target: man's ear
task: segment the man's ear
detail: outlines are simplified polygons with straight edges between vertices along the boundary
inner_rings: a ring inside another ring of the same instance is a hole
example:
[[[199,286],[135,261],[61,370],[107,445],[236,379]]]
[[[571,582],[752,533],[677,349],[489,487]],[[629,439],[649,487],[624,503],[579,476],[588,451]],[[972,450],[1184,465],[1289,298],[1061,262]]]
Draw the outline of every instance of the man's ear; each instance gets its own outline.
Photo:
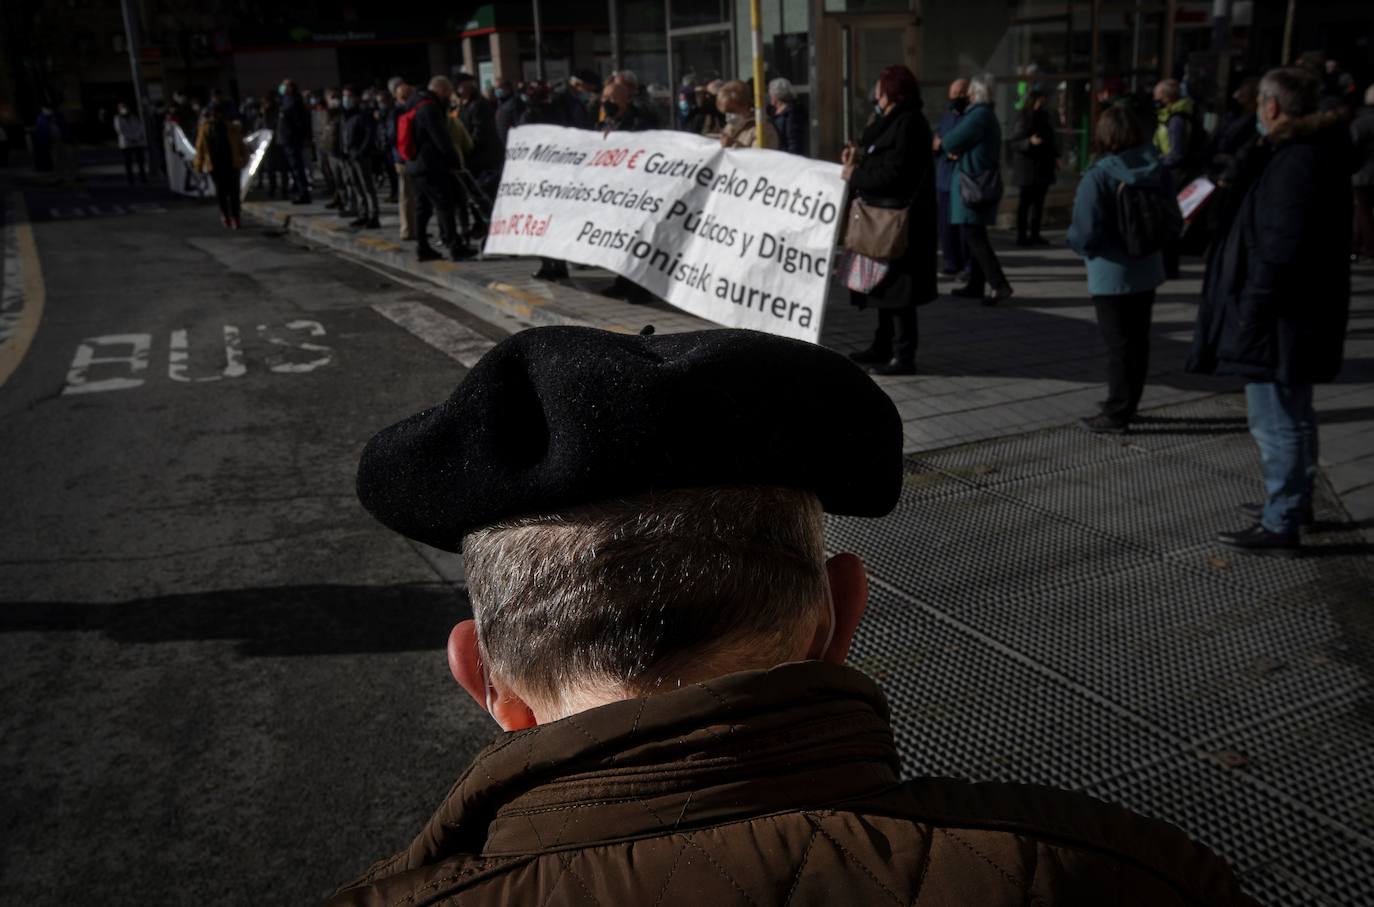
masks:
[[[857,555],[842,552],[829,559],[825,565],[834,608],[834,629],[828,646],[815,657],[840,666],[846,660],[856,629],[865,610],[868,597],[868,590],[865,565]]]
[[[489,703],[491,717],[507,732],[535,726],[538,722],[529,706],[509,689],[501,689],[483,670],[474,620],[465,620],[454,626],[448,639],[447,656],[450,672],[457,683],[486,711]]]

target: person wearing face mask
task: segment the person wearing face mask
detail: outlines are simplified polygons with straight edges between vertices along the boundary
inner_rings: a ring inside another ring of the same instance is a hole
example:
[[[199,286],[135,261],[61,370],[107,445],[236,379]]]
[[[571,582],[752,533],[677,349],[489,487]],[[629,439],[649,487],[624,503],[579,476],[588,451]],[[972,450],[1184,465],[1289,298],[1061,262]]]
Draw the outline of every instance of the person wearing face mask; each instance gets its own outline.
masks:
[[[343,118],[340,133],[341,149],[354,189],[357,206],[355,219],[350,222],[350,226],[374,229],[380,227],[380,210],[373,161],[376,144],[376,121],[370,110],[365,110],[358,95],[352,87],[345,87],[341,99]]]
[[[526,91],[512,91],[510,80],[503,78],[497,80],[494,86],[493,99],[496,106],[495,113],[495,123],[502,147],[506,144],[509,130],[519,123],[528,103]]]
[[[112,124],[117,137],[118,145],[122,153],[128,184],[133,185],[135,181],[134,172],[136,166],[140,183],[147,183],[147,176],[145,166],[145,155],[146,139],[144,126],[140,118],[124,103],[119,103]]]
[[[981,299],[984,306],[994,306],[1012,296],[1014,291],[1007,280],[988,235],[988,228],[995,224],[1001,195],[1000,175],[1002,142],[1000,125],[992,105],[992,75],[985,75],[970,80],[969,92],[970,106],[961,120],[942,140],[942,149],[948,158],[957,162],[951,193],[950,221],[961,225],[972,262],[970,279],[965,286],[950,292],[955,297]]]
[[[956,162],[943,153],[943,139],[960,121],[968,107],[969,79],[959,78],[951,82],[948,89],[949,102],[936,127],[932,145],[937,164],[936,170],[937,216],[939,242],[943,263],[942,272],[947,275],[967,275],[971,264],[967,246],[960,226],[951,221],[950,199],[955,180]]]
[[[725,127],[725,121],[718,108],[716,94],[709,90],[710,84],[718,86],[723,83],[713,82],[705,86],[698,86],[694,93],[694,111],[686,126],[686,131],[703,136],[717,137]]]
[[[594,71],[582,70],[569,78],[563,103],[571,107],[575,105],[580,108],[580,113],[570,110],[569,119],[576,128],[592,128],[596,126],[598,119],[601,85],[601,80]]]
[[[1259,82],[1256,126],[1261,136],[1234,187],[1242,199],[1211,245],[1188,369],[1199,373],[1244,377],[1249,427],[1260,451],[1265,499],[1241,509],[1257,522],[1247,528],[1218,534],[1220,543],[1243,552],[1291,557],[1301,552],[1301,530],[1313,522],[1313,489],[1318,467],[1318,433],[1312,386],[1333,381],[1341,370],[1350,300],[1351,199],[1350,176],[1354,162],[1347,121],[1340,111],[1318,111],[1319,82],[1309,71],[1296,67],[1271,70]]]
[[[607,135],[618,131],[637,132],[653,128],[649,121],[643,118],[638,107],[632,103],[632,89],[628,81],[614,80],[607,84],[603,91],[601,105],[601,131]],[[633,304],[647,304],[656,300],[652,293],[625,277],[617,275],[609,287],[601,293],[605,297],[620,299]]]
[[[769,82],[768,93],[771,109],[771,121],[779,137],[779,150],[807,157],[809,145],[809,131],[806,105],[789,80],[779,77]]]
[[[290,79],[285,79],[279,86],[280,105],[276,126],[293,184],[292,204],[310,204],[311,196],[306,171],[305,149],[310,137],[310,126],[309,117],[296,84]]]
[[[730,81],[723,84],[717,98],[717,104],[725,119],[725,126],[720,135],[720,146],[727,148],[756,148],[756,128],[755,111],[749,86],[741,81]],[[773,149],[779,148],[779,137],[776,129],[766,116],[763,123],[763,147]]]
[[[357,201],[348,163],[342,147],[342,132],[344,117],[341,94],[338,88],[329,88],[324,92],[325,108],[318,147],[326,162],[333,179],[333,196],[324,206],[335,211],[340,218],[356,218]]]
[[[851,303],[861,309],[876,308],[879,320],[873,341],[867,349],[850,354],[851,359],[879,375],[915,375],[918,338],[917,307],[937,299],[935,164],[928,151],[932,144],[932,133],[923,112],[918,82],[907,66],[895,65],[884,68],[873,90],[875,116],[856,145],[847,146],[842,156],[842,175],[847,181],[852,196],[882,208],[908,208],[906,249],[899,256],[886,260],[888,274],[866,294],[851,290]]]

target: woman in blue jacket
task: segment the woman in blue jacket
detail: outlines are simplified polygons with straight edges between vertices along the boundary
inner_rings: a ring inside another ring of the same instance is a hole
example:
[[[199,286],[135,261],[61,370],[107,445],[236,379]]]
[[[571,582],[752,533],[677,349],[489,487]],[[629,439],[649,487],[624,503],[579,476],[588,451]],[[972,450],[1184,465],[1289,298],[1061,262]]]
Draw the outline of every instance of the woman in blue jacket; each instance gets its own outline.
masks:
[[[1158,249],[1137,258],[1128,254],[1118,221],[1118,201],[1127,187],[1161,193],[1172,201],[1172,181],[1148,142],[1141,121],[1124,105],[1114,105],[1103,111],[1095,126],[1094,143],[1098,158],[1082,178],[1077,189],[1067,241],[1071,248],[1086,260],[1088,285],[1108,353],[1108,393],[1100,414],[1083,420],[1084,426],[1093,432],[1124,433],[1139,405],[1149,369],[1151,317],[1157,287],[1166,279],[1162,252]]]
[[[990,76],[980,76],[970,80],[969,91],[970,106],[958,124],[942,139],[943,151],[957,164],[950,196],[950,223],[961,225],[972,262],[970,280],[964,288],[953,291],[952,295],[973,298],[981,298],[984,305],[995,305],[1013,294],[988,236],[988,227],[995,224],[1000,197],[977,205],[969,205],[960,193],[961,176],[979,177],[1000,170],[1002,139],[1000,127],[992,105]],[[992,292],[983,295],[988,284]]]

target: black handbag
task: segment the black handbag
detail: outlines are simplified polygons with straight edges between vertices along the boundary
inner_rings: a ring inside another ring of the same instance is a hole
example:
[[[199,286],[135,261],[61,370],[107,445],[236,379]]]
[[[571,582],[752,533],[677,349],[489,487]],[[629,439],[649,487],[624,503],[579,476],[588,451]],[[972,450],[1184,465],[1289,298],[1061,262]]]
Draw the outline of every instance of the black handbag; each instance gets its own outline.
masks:
[[[960,170],[959,175],[959,191],[961,200],[969,207],[974,208],[996,205],[1002,200],[1004,189],[1000,167],[995,167],[977,174],[971,174]]]

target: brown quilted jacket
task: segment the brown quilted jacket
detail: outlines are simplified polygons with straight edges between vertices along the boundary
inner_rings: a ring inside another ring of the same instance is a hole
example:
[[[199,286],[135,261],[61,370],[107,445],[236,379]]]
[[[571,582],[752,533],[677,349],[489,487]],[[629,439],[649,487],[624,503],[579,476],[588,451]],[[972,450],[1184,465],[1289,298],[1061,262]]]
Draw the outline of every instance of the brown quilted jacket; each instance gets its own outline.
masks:
[[[619,702],[506,736],[479,755],[414,842],[335,894],[335,905],[755,905],[1106,905],[1250,905],[1225,862],[1174,827],[1077,794],[1030,786],[921,779],[901,784],[886,702],[875,684],[859,672],[814,661],[736,674],[649,698]]]

